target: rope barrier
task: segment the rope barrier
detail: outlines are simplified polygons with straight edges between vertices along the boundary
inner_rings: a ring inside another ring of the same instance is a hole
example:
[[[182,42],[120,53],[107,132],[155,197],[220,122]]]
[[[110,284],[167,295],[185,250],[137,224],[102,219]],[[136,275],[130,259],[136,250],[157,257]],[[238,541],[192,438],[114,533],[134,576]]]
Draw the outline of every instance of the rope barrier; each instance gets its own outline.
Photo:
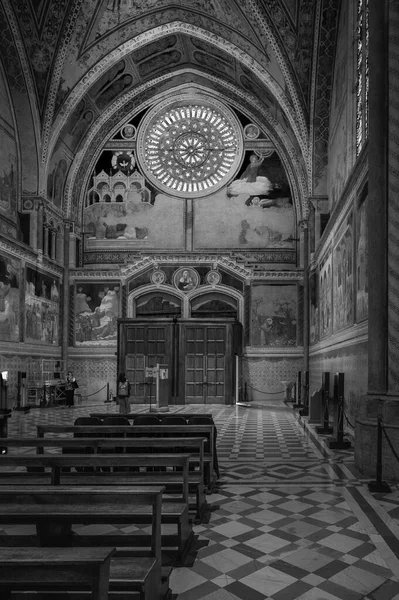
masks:
[[[82,393],[82,397],[88,398],[100,392],[106,388],[108,384],[105,384],[104,386],[97,391],[90,394],[87,394],[83,395]]]
[[[269,392],[262,390],[260,390],[252,386],[248,383],[247,382],[247,386],[256,391],[263,394],[273,395],[282,394],[280,393],[285,393],[285,391],[284,389],[280,391],[276,392]]]
[[[387,441],[390,447],[392,452],[394,455],[397,461],[399,462],[399,457],[395,449],[394,448],[392,443],[387,433],[384,425],[381,418],[381,422],[382,430]]]

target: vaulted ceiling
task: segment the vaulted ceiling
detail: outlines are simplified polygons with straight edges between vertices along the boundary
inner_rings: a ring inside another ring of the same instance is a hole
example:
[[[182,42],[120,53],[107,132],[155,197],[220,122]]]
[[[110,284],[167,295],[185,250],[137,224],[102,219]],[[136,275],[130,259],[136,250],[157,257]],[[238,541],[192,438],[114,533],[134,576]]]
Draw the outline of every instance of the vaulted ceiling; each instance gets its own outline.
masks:
[[[224,101],[261,126],[276,146],[286,165],[305,213],[307,196],[322,192],[327,153],[329,107],[340,0],[0,0],[0,39],[1,61],[8,80],[18,119],[25,123],[21,136],[22,165],[36,162],[38,177],[23,177],[23,189],[26,194],[43,193],[52,153],[63,143],[71,159],[66,191],[69,196],[68,212],[73,211],[75,187],[82,184],[84,171],[90,167],[93,157],[118,126],[174,91],[200,90]],[[87,125],[80,138],[71,139],[71,131],[81,117]],[[36,157],[32,156],[32,143],[24,145],[23,136],[33,135],[36,140]],[[27,124],[26,111],[32,114],[31,125]]]

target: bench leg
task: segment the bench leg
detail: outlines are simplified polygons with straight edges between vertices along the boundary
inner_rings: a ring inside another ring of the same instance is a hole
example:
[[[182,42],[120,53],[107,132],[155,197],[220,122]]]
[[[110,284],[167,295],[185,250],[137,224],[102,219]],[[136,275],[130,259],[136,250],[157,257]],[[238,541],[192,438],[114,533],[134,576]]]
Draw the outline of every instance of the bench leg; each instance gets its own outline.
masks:
[[[183,560],[189,549],[191,543],[191,539],[193,535],[192,527],[189,521],[188,516],[181,519],[178,524],[178,560],[181,561]]]
[[[92,600],[108,600],[109,583],[110,567],[110,558],[108,558],[101,566],[98,571],[94,574],[92,584]]]
[[[205,494],[203,485],[198,485],[196,492],[196,496],[197,512],[196,518],[201,522],[207,505],[206,495]]]

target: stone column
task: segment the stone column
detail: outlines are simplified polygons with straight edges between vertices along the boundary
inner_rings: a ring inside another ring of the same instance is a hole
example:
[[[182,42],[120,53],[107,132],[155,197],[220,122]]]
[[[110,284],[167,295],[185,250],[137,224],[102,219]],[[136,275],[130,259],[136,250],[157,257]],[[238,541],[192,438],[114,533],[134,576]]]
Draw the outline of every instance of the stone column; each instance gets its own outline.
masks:
[[[64,230],[62,229],[58,231],[57,230],[56,247],[56,254],[55,258],[57,262],[63,264],[64,254]]]
[[[49,244],[49,230],[47,226],[45,227],[44,228],[43,250],[43,255],[48,256],[49,254],[48,250]]]
[[[65,222],[64,229],[64,262],[63,285],[62,319],[62,333],[61,354],[62,358],[65,362],[65,371],[68,371],[68,353],[69,331],[69,309],[70,311],[69,302],[69,264],[70,242],[70,224]]]
[[[50,233],[51,237],[51,259],[55,260],[56,258],[56,235],[55,231],[51,231]]]
[[[36,232],[37,230],[36,243],[37,244],[36,248],[39,253],[43,253],[43,226],[44,212],[43,203],[39,202],[37,209],[37,227]]]
[[[388,373],[388,393],[399,397],[399,316],[398,312],[399,298],[399,143],[399,111],[398,98],[399,76],[399,3],[392,0],[389,4],[389,13],[386,20],[389,30],[388,34],[387,60],[380,63],[380,69],[383,64],[389,76],[389,83],[388,96],[383,98],[388,100],[388,145],[387,149],[388,167],[386,171],[388,178],[386,189],[388,193],[388,234],[387,238],[388,242]]]
[[[399,83],[399,3],[386,0],[370,0],[369,7],[370,40],[369,47],[370,86],[369,90],[368,195],[368,262],[369,298],[368,321],[369,332],[368,357],[368,395],[362,398],[359,415],[356,420],[355,441],[355,465],[366,475],[375,476],[377,445],[377,418],[380,414],[392,444],[397,448],[399,443],[399,318],[398,312],[399,280],[399,162],[397,141],[399,134],[399,111],[397,105],[397,90]],[[399,466],[383,435],[382,453],[383,469],[392,478],[399,480]]]
[[[308,267],[309,265],[309,232],[307,220],[302,222],[303,236],[303,283],[304,281],[303,290],[303,303],[304,307],[303,322],[303,335],[304,357],[303,367],[304,371],[309,371],[309,271]]]
[[[387,392],[387,347],[388,325],[387,302],[387,174],[387,135],[388,119],[387,104],[388,70],[387,41],[388,35],[385,11],[385,0],[371,0],[369,4],[369,25],[370,29],[369,52],[370,85],[369,92],[369,146],[368,213],[367,217],[368,235],[368,279],[370,283],[368,296],[369,308],[369,336],[368,363],[368,394],[383,394]]]

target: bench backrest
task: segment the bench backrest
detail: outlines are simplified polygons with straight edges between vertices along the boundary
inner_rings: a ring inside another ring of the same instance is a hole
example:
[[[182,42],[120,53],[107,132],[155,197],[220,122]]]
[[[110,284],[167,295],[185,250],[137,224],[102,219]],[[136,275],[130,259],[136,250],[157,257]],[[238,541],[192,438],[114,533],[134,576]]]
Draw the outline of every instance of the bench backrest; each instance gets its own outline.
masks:
[[[162,495],[165,491],[165,486],[114,486],[105,490],[96,486],[56,486],[17,486],[5,486],[1,489],[0,500],[0,519],[2,523],[7,523],[7,512],[4,505],[11,505],[14,511],[24,507],[43,505],[51,518],[51,505],[64,504],[70,505],[77,512],[79,505],[88,505],[93,507],[93,514],[96,514],[95,506],[110,504],[112,514],[112,507],[116,510],[116,506],[152,506],[151,529],[151,548],[153,556],[159,560],[159,564],[162,564],[161,535],[161,517]]]

